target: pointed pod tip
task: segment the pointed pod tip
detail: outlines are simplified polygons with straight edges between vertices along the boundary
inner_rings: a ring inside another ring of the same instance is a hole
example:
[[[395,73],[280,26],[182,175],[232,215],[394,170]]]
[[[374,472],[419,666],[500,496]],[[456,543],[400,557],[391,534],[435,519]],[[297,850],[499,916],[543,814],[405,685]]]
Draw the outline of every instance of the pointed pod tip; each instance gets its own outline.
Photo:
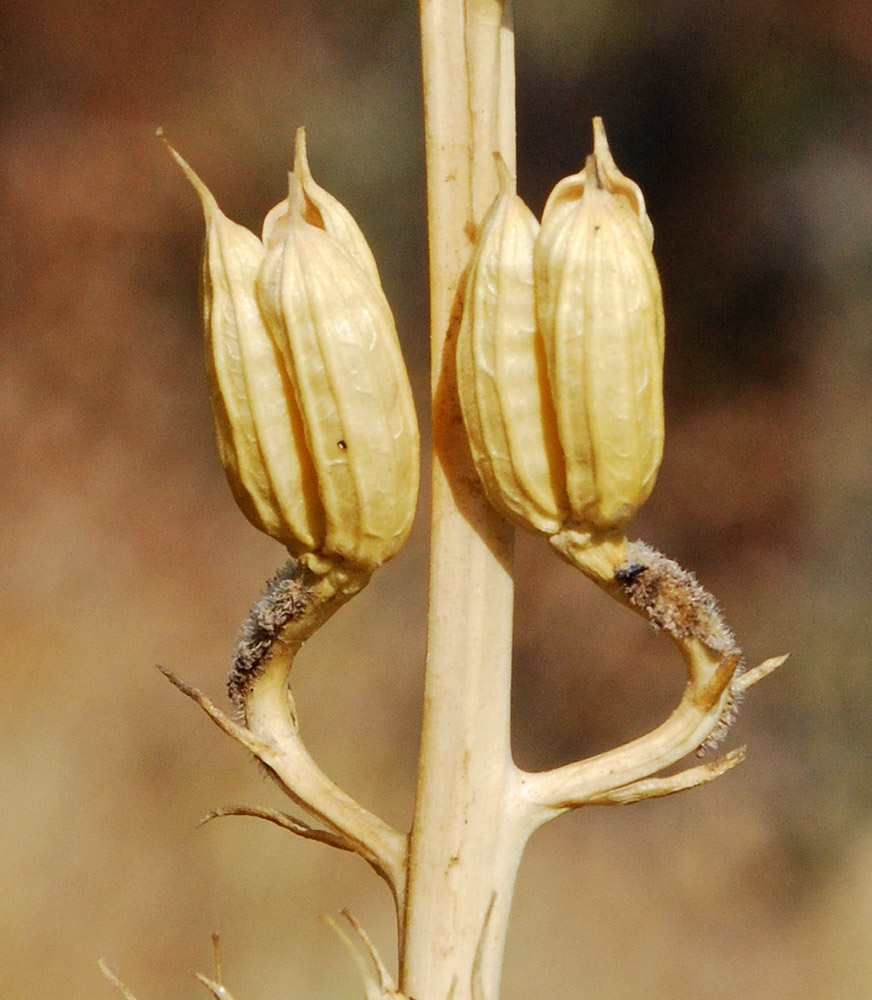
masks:
[[[299,200],[291,199],[291,205],[296,206],[298,214],[308,223],[320,229],[326,229],[320,204],[321,196],[326,195],[314,179],[309,165],[307,149],[306,130],[302,126],[297,129],[294,160],[294,173],[299,191]]]
[[[300,175],[304,178],[311,178],[311,173],[308,162],[307,147],[306,130],[304,126],[299,126],[296,132],[294,162],[294,172]]]
[[[608,141],[606,135],[603,119],[599,116],[595,116],[592,120],[592,125],[594,144],[594,150],[598,153],[602,150],[608,150]]]
[[[609,191],[622,197],[627,203],[638,219],[648,246],[652,249],[654,237],[653,228],[646,211],[644,197],[638,184],[626,177],[619,169],[616,164],[609,146],[602,117],[597,116],[592,119],[594,146],[593,155],[597,160],[598,174],[601,179],[601,186],[607,187]]]
[[[155,134],[182,170],[188,180],[192,185],[200,199],[207,221],[213,216],[220,216],[222,213],[215,198],[187,161],[176,151],[166,138],[162,128],[158,128]]]
[[[602,167],[604,173],[618,173],[617,168],[612,155],[606,134],[604,123],[601,117],[597,116],[592,119],[594,149],[593,154],[597,159]]]

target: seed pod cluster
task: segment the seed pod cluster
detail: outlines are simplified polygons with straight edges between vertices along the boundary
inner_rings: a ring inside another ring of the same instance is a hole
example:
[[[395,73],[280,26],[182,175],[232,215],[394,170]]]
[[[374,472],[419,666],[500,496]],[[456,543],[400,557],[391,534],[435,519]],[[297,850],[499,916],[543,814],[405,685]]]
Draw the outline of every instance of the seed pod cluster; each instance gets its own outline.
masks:
[[[287,198],[272,209],[264,220],[263,241],[225,217],[211,194],[178,154],[173,153],[200,196],[206,220],[207,235],[203,267],[203,304],[212,402],[222,464],[238,505],[255,526],[284,543],[292,554],[320,573],[339,562],[370,571],[396,554],[409,533],[416,505],[419,471],[419,437],[413,401],[390,309],[382,290],[373,255],[349,211],[312,180],[301,129]]]
[[[496,507],[519,522],[552,536],[563,528],[598,536],[621,531],[652,491],[663,448],[662,374],[664,326],[660,285],[651,250],[653,233],[639,188],[620,173],[611,158],[601,120],[594,119],[594,150],[582,171],[561,181],[548,199],[540,228],[503,178],[497,197],[484,222],[467,277],[463,320],[458,342],[458,388],[473,459],[487,494]]]

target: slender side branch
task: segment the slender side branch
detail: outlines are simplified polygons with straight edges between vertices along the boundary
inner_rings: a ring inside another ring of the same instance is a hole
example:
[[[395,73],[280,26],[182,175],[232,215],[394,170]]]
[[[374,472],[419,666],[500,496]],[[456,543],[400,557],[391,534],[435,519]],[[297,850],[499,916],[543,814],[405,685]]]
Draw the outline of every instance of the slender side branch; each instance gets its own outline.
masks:
[[[267,808],[243,806],[228,806],[212,810],[199,821],[198,826],[202,826],[215,819],[231,816],[246,816],[263,819],[306,839],[316,841],[341,850],[354,851],[354,846],[342,835],[331,831],[318,829],[299,819],[283,812]]]
[[[398,899],[402,899],[404,889],[405,837],[364,808],[326,777],[309,755],[299,738],[286,690],[288,664],[280,655],[274,655],[250,689],[259,692],[267,704],[276,710],[271,725],[262,726],[263,737],[232,720],[205,695],[164,668],[159,668],[175,686],[197,704],[219,728],[253,753],[274,775],[291,798],[340,835],[344,841],[386,879]]]
[[[650,778],[707,743],[711,745],[724,735],[735,713],[736,702],[746,688],[782,664],[784,657],[773,658],[748,673],[750,681],[742,681],[742,654],[713,599],[689,572],[641,542],[628,542],[621,535],[594,540],[569,529],[550,539],[553,547],[614,598],[668,634],[683,656],[689,678],[680,704],[663,724],[644,736],[594,757],[540,774],[521,776],[518,792],[534,827],[567,810],[591,803],[613,804],[668,794],[714,779],[740,762],[744,754],[731,754],[706,768],[696,768],[672,777]]]
[[[663,797],[711,782],[742,762],[746,756],[746,747],[741,747],[733,750],[714,761],[684,770],[674,775],[644,779],[589,798],[586,804],[597,805],[620,805],[633,803],[646,799]]]
[[[204,694],[195,687],[189,684],[167,668],[159,665],[158,669],[173,685],[200,707],[215,724],[221,730],[244,746],[257,757],[263,760],[262,755],[269,756],[270,752],[269,746],[255,738],[246,728],[235,722],[219,708]]]
[[[334,564],[319,574],[301,563],[292,562],[270,584],[243,627],[228,684],[230,694],[241,708],[249,731],[274,750],[271,764],[259,754],[294,800],[340,835],[343,847],[356,851],[387,879],[399,905],[404,897],[406,838],[357,803],[323,774],[309,755],[300,736],[293,699],[287,684],[295,656],[305,641],[369,581],[369,571]]]
[[[526,774],[521,779],[521,793],[527,800],[533,824],[537,825],[565,811],[582,806],[597,798],[657,773],[694,751],[709,738],[727,708],[731,696],[730,680],[739,660],[729,657],[706,685],[698,682],[698,664],[691,659],[689,665],[697,676],[697,680],[690,680],[679,705],[666,722],[651,732],[622,746],[579,762],[539,774]],[[699,661],[710,667],[716,666],[700,656]]]

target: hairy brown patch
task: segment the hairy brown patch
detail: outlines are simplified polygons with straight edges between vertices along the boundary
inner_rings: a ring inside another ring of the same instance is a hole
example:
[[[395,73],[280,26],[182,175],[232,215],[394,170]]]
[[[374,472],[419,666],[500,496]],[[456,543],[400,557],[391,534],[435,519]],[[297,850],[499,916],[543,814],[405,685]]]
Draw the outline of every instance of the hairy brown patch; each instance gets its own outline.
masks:
[[[615,577],[631,605],[641,610],[656,629],[666,631],[679,640],[696,639],[726,660],[731,658],[735,666],[734,678],[744,670],[741,651],[713,596],[700,585],[695,576],[661,553],[640,541],[629,543],[626,561],[615,572]],[[724,736],[735,717],[740,699],[734,687],[719,720],[704,744],[704,748],[713,748]]]
[[[268,582],[266,592],[254,603],[248,618],[240,629],[227,686],[230,697],[239,704],[244,693],[254,677],[258,676],[270,652],[273,643],[288,624],[301,618],[313,600],[312,590],[302,582],[302,566],[293,559]]]
[[[713,597],[700,585],[695,576],[661,553],[640,541],[634,541],[629,544],[626,562],[615,572],[615,576],[631,604],[643,611],[653,626],[667,631],[678,639],[695,638],[717,652],[738,652],[738,646]]]

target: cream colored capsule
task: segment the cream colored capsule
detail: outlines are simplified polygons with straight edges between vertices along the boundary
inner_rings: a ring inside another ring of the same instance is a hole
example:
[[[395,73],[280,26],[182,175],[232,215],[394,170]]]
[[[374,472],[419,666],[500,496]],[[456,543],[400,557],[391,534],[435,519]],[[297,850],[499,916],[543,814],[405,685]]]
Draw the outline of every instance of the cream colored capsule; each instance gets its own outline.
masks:
[[[534,251],[537,319],[545,347],[548,375],[565,462],[567,492],[574,522],[580,529],[598,532],[622,529],[652,491],[662,455],[664,435],[662,385],[664,325],[660,284],[651,249],[653,234],[638,187],[618,172],[611,157],[600,119],[594,121],[595,145],[583,171],[558,183],[548,200]]]
[[[278,243],[275,230],[255,284],[257,296],[266,325],[283,358],[303,421],[307,450],[313,461],[318,492],[325,519],[325,534],[316,556],[341,559],[371,569],[395,555],[409,533],[416,505],[419,470],[419,438],[412,396],[390,309],[381,289],[361,265],[355,254],[324,229],[311,223],[302,180],[297,170],[290,178],[289,209],[281,224],[284,238]]]
[[[368,573],[398,552],[408,534],[416,506],[419,469],[419,440],[415,411],[390,309],[382,292],[372,254],[349,212],[311,180],[301,133],[289,198],[270,212],[264,227],[267,245],[225,217],[204,185],[177,153],[171,151],[200,195],[208,228],[204,264],[204,314],[212,401],[222,462],[236,500],[254,525],[284,543],[295,556],[319,573],[337,566]]]
[[[500,189],[485,217],[467,275],[462,320],[457,343],[457,376],[459,396],[473,461],[489,501],[506,516],[524,526],[551,534],[559,529],[568,513],[563,477],[563,464],[546,376],[544,350],[536,330],[533,273],[533,247],[539,223],[516,193],[509,171],[499,157]]]

